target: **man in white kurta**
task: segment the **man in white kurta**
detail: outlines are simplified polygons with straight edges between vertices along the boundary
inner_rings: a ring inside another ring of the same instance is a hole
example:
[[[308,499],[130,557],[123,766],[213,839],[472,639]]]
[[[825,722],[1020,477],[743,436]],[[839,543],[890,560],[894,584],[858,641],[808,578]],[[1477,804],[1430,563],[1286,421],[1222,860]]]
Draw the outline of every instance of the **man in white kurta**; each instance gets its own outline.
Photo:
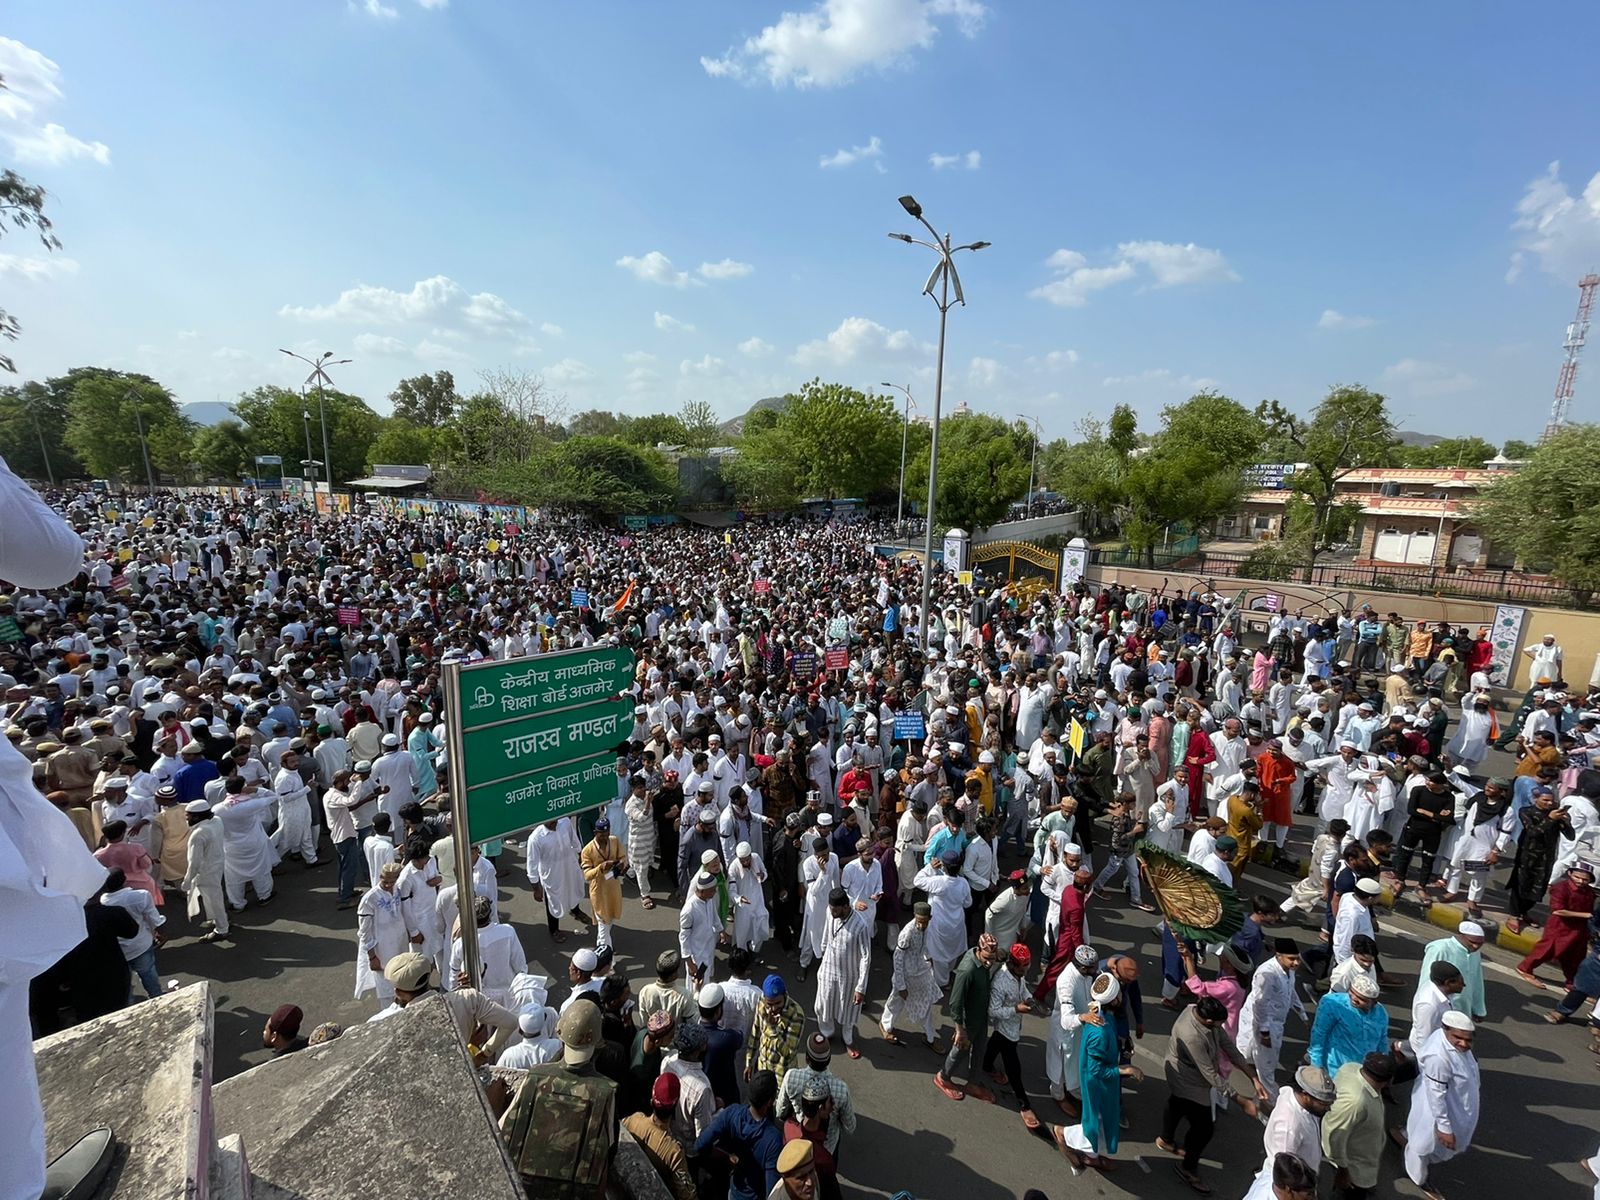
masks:
[[[857,857],[846,863],[841,871],[841,885],[845,888],[853,908],[861,915],[870,933],[875,927],[877,905],[883,894],[882,867],[872,853],[873,843],[863,837],[857,844]]]
[[[200,940],[214,940],[228,935],[230,928],[224,896],[224,832],[221,823],[213,817],[211,804],[202,798],[185,805],[186,818],[189,823],[189,836],[186,843],[187,869],[181,886],[188,897],[187,909],[192,920],[203,910],[214,929]]]
[[[817,838],[813,843],[821,847],[800,863],[800,882],[804,893],[800,942],[801,976],[803,980],[811,963],[821,956],[823,945],[821,937],[827,917],[827,899],[833,888],[840,884],[840,868],[838,858],[827,849],[826,838]]]
[[[1252,974],[1249,991],[1240,1013],[1236,1043],[1243,1056],[1256,1067],[1258,1077],[1269,1090],[1275,1086],[1287,1019],[1290,1011],[1297,1011],[1304,1019],[1305,1011],[1295,989],[1294,979],[1299,963],[1299,948],[1291,939],[1281,938],[1274,943],[1274,955],[1260,964]]]
[[[762,888],[768,874],[764,864],[748,842],[740,842],[734,848],[734,855],[729,863],[727,873],[731,904],[733,908],[734,944],[753,952],[759,950],[770,934],[770,919]]]
[[[712,979],[717,941],[722,928],[718,902],[718,890],[715,875],[702,869],[693,879],[690,893],[681,908],[678,923],[680,952],[686,964],[692,988],[696,992]]]
[[[1081,1089],[1079,1043],[1082,1019],[1089,1011],[1091,985],[1097,972],[1098,952],[1093,946],[1081,945],[1074,952],[1073,961],[1062,970],[1055,983],[1055,1008],[1051,1022],[1051,1035],[1046,1057],[1047,1076],[1051,1094],[1063,1111],[1076,1116],[1079,1105],[1076,1099]]]
[[[903,1015],[913,1027],[921,1026],[925,1040],[931,1047],[936,1045],[933,1009],[941,994],[924,944],[932,914],[932,907],[926,902],[917,902],[913,909],[913,919],[900,930],[894,954],[890,994],[885,1003],[880,1021],[880,1031],[886,1040],[899,1042],[894,1030],[896,1019]]]
[[[941,988],[948,982],[952,969],[966,951],[965,909],[971,904],[970,886],[959,874],[961,854],[951,848],[943,856],[922,869],[914,879],[914,886],[928,895],[932,916],[925,940],[928,956],[932,962],[936,982]]]
[[[1453,963],[1440,959],[1425,968],[1411,1004],[1412,1025],[1406,1041],[1414,1058],[1420,1059],[1424,1046],[1433,1033],[1442,1027],[1444,1015],[1454,1009],[1453,997],[1461,992],[1465,985],[1460,971]]]
[[[221,822],[224,834],[224,874],[227,902],[239,910],[246,904],[246,884],[253,885],[259,902],[269,901],[273,894],[272,869],[278,862],[278,856],[262,824],[263,816],[276,804],[276,796],[269,792],[244,792],[242,779],[233,776],[227,783],[228,797],[213,809],[216,818]]]
[[[560,826],[562,822],[553,820],[542,824],[531,832],[526,849],[527,874],[537,897],[542,897],[547,913],[547,921],[553,933],[558,931],[560,919],[568,912],[577,908],[586,889],[577,854]]]
[[[278,827],[273,836],[273,844],[280,858],[297,852],[308,867],[316,863],[317,838],[309,802],[309,790],[298,770],[299,757],[294,751],[285,751],[281,760],[282,764],[274,777],[273,788],[278,804]]]
[[[1472,1051],[1476,1025],[1466,1015],[1453,1011],[1445,1015],[1443,1026],[1428,1038],[1418,1062],[1419,1072],[1413,1087],[1404,1154],[1407,1176],[1430,1197],[1439,1198],[1443,1193],[1427,1184],[1431,1166],[1459,1155],[1469,1147],[1478,1122],[1480,1091],[1479,1068]]]
[[[38,1200],[45,1187],[45,1129],[36,1080],[28,1010],[29,983],[85,937],[84,905],[104,880],[106,869],[89,853],[71,818],[43,797],[33,785],[31,764],[8,739],[0,739],[0,924],[7,932],[0,949],[0,1070],[7,1082],[7,1116],[0,1125],[0,1200]],[[5,534],[0,540],[0,577],[24,588],[50,588],[71,580],[85,565],[82,540],[0,461],[0,513],[4,514]]]
[[[491,918],[491,905],[485,897],[474,896],[474,917],[477,922],[481,979],[479,990],[493,1001],[507,1007],[512,1005],[512,983],[515,977],[527,971],[526,956],[516,932],[510,925],[494,922]],[[461,938],[453,941],[451,956],[450,991],[459,985],[459,977],[465,969],[464,947]]]
[[[829,897],[829,914],[823,929],[823,942],[816,982],[815,1013],[819,1032],[830,1040],[837,1029],[841,1033],[849,1056],[858,1059],[861,1053],[854,1046],[855,1029],[867,991],[871,959],[871,928],[852,904],[844,887],[835,887]]]
[[[1295,1071],[1294,1082],[1279,1089],[1264,1131],[1265,1162],[1248,1195],[1276,1196],[1269,1186],[1275,1157],[1281,1153],[1293,1154],[1302,1160],[1315,1176],[1322,1162],[1321,1121],[1336,1097],[1336,1091],[1332,1081],[1322,1069],[1306,1065]]]

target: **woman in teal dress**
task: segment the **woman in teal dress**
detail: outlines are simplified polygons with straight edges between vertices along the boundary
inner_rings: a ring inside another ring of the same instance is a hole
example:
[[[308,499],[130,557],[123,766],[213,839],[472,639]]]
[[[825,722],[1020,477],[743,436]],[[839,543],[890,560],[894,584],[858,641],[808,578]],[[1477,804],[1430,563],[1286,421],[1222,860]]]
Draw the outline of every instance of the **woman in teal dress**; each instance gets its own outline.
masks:
[[[1057,1147],[1077,1172],[1089,1166],[1108,1172],[1116,1166],[1111,1157],[1119,1146],[1121,1122],[1121,1079],[1125,1076],[1142,1082],[1143,1072],[1136,1066],[1121,1066],[1114,1013],[1123,1005],[1120,982],[1110,974],[1100,974],[1090,987],[1090,1012],[1082,1020],[1082,1033],[1079,1046],[1082,1107],[1080,1124],[1050,1129]]]

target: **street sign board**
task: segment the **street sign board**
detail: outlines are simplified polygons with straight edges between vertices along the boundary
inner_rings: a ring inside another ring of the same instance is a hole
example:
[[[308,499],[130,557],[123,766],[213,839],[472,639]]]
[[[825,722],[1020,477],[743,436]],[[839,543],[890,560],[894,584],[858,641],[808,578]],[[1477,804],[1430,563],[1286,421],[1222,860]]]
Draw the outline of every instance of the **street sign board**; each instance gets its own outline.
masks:
[[[604,754],[608,764],[614,763],[617,744],[626,740],[634,724],[632,696],[626,697],[559,711],[536,711],[531,715],[465,731],[463,735],[463,763],[467,773],[469,794],[479,786],[501,778],[524,775],[530,770]],[[475,826],[474,836],[480,836]]]
[[[459,728],[468,730],[504,720],[606,700],[632,687],[635,655],[623,647],[588,647],[512,660],[463,666],[459,675]]]
[[[528,775],[475,787],[466,794],[472,825],[470,836],[474,843],[556,818],[572,815],[609,803],[618,797],[619,785],[614,756],[607,754]],[[495,830],[486,837],[480,829]]]
[[[893,732],[895,740],[911,740],[920,741],[926,739],[926,728],[924,716],[919,710],[895,711]]]

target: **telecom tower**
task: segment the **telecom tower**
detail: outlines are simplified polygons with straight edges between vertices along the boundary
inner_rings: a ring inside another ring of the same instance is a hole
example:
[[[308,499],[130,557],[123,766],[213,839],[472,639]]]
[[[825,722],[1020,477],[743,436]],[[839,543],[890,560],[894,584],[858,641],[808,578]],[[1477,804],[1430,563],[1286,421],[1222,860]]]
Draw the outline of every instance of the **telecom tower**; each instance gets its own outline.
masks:
[[[1600,274],[1590,273],[1579,280],[1580,294],[1575,319],[1568,327],[1564,343],[1565,355],[1558,380],[1549,420],[1542,437],[1547,439],[1559,431],[1567,422],[1569,405],[1574,393],[1574,385],[1580,358],[1586,340],[1597,289],[1600,285]]]

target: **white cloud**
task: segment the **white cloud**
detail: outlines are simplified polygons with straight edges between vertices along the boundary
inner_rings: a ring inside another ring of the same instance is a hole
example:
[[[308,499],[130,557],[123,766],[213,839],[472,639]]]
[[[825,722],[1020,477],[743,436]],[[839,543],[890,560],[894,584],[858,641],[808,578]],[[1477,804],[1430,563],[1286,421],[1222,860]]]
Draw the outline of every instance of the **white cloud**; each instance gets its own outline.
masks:
[[[970,362],[968,372],[969,383],[977,387],[991,387],[998,382],[1005,370],[996,359],[985,357],[973,357]]]
[[[56,256],[29,256],[0,253],[0,276],[12,276],[28,281],[43,281],[78,271],[79,263],[74,259]]]
[[[1076,364],[1079,360],[1079,354],[1075,349],[1049,351],[1046,355],[1030,357],[1025,360],[1027,364],[1039,370],[1050,371],[1060,370]]]
[[[680,321],[668,314],[657,311],[654,315],[654,323],[657,330],[664,332],[692,332],[696,329],[694,325]]]
[[[822,364],[843,365],[869,355],[903,355],[911,353],[932,353],[932,347],[918,340],[907,330],[892,331],[865,317],[852,316],[844,319],[839,326],[824,338],[805,343],[798,347],[793,357],[794,361],[802,365]]]
[[[730,258],[725,258],[717,262],[703,262],[698,269],[699,275],[705,279],[720,281],[741,278],[752,274],[755,268],[750,264],[737,261]]]
[[[544,371],[545,378],[556,384],[567,384],[585,381],[593,377],[593,370],[580,360],[573,358],[566,358],[552,365]]]
[[[359,284],[342,292],[331,304],[307,306],[284,305],[278,315],[306,322],[323,322],[373,326],[423,325],[431,340],[459,340],[469,333],[481,337],[505,337],[523,330],[529,323],[527,317],[499,295],[487,292],[471,294],[448,276],[438,275],[416,282],[407,292],[376,285]],[[379,352],[394,353],[390,348]]]
[[[1385,368],[1379,378],[1388,389],[1406,392],[1415,397],[1436,397],[1457,394],[1470,390],[1476,386],[1476,380],[1464,372],[1438,363],[1410,358],[1406,358]]]
[[[483,331],[498,331],[527,324],[527,317],[501,298],[491,293],[484,292],[473,295],[462,310],[462,317],[468,325]]]
[[[382,286],[361,284],[343,291],[333,304],[306,307],[286,305],[279,309],[279,316],[312,321],[346,321],[370,324],[389,324],[434,318],[462,304],[467,299],[465,290],[448,277],[438,275],[416,282],[409,291],[401,292]]]
[[[1119,258],[1146,266],[1154,276],[1156,288],[1207,282],[1237,282],[1239,277],[1219,251],[1198,246],[1191,242],[1183,245],[1153,241],[1123,242],[1118,247]]]
[[[177,339],[184,341],[197,339],[201,336],[199,330],[188,329],[178,331]]]
[[[949,168],[963,168],[967,170],[978,170],[981,165],[981,155],[979,151],[974,150],[961,154],[952,154],[948,155],[937,153],[930,154],[929,159],[930,165],[936,170],[941,170]]]
[[[429,363],[441,361],[454,362],[467,362],[470,357],[456,346],[447,342],[425,337],[415,345],[413,353],[418,360]]]
[[[747,357],[755,358],[764,356],[772,352],[773,346],[758,336],[753,336],[738,344],[737,350]]]
[[[1512,228],[1517,234],[1518,250],[1513,254],[1507,280],[1515,280],[1528,256],[1535,258],[1542,270],[1568,281],[1591,269],[1600,258],[1600,171],[1591,177],[1579,197],[1574,197],[1561,177],[1559,161],[1550,164],[1545,175],[1530,182],[1517,206]]]
[[[628,390],[633,393],[653,391],[655,386],[660,380],[659,373],[647,367],[641,366],[630,370],[625,377],[625,382]]]
[[[978,34],[987,12],[979,0],[824,0],[806,12],[785,12],[778,21],[717,58],[701,57],[702,68],[713,77],[746,80],[764,79],[776,88],[791,84],[799,88],[841,86],[866,70],[883,69],[906,63],[913,51],[930,49],[944,25],[952,21],[969,38]]]
[[[822,155],[819,160],[819,166],[823,169],[831,169],[847,167],[862,161],[875,161],[881,172],[882,143],[878,136],[872,136],[866,145],[839,149],[831,155]]]
[[[212,352],[211,357],[216,360],[223,361],[246,361],[252,357],[249,353],[241,349],[230,347],[220,347]]]
[[[367,333],[357,334],[353,341],[353,349],[362,355],[381,356],[397,356],[409,353],[409,348],[406,343],[397,337]]]
[[[363,9],[370,16],[385,20],[397,18],[399,14],[397,9],[385,4],[380,0],[364,0]]]
[[[683,376],[715,377],[726,373],[726,365],[722,359],[706,354],[699,360],[682,360],[679,365],[679,373]]]
[[[1347,331],[1369,328],[1375,324],[1375,319],[1367,316],[1348,315],[1332,309],[1324,309],[1317,323],[1319,329],[1334,331]]]
[[[441,9],[448,6],[449,0],[418,0],[419,5],[425,9]]]
[[[669,258],[659,251],[652,250],[641,257],[627,255],[619,258],[614,265],[632,272],[638,280],[681,289],[687,287],[691,281],[689,272],[675,270]]]
[[[640,351],[632,351],[624,354],[623,359],[624,363],[643,365],[652,364],[657,361],[656,356],[650,352]]]
[[[540,324],[540,331],[547,336],[554,338],[561,338],[565,336],[565,331],[560,325],[547,321]]]
[[[56,166],[84,158],[102,165],[110,165],[110,148],[103,142],[81,140],[58,123],[42,121],[42,112],[63,98],[60,67],[53,60],[16,39],[0,37],[0,77],[4,78],[5,90],[0,92],[0,137],[4,137],[21,163]]]
[[[1212,282],[1236,282],[1240,279],[1220,251],[1195,245],[1145,241],[1119,243],[1114,262],[1103,266],[1089,266],[1087,256],[1077,251],[1059,248],[1045,263],[1058,277],[1030,291],[1030,297],[1046,300],[1059,306],[1082,307],[1093,293],[1141,277],[1141,268],[1147,273],[1153,287],[1162,288]]]
[[[1217,380],[1206,377],[1197,377],[1188,374],[1176,375],[1167,368],[1145,370],[1136,374],[1104,377],[1102,386],[1111,387],[1135,386],[1158,387],[1168,389],[1178,389],[1195,392],[1219,387]]]

